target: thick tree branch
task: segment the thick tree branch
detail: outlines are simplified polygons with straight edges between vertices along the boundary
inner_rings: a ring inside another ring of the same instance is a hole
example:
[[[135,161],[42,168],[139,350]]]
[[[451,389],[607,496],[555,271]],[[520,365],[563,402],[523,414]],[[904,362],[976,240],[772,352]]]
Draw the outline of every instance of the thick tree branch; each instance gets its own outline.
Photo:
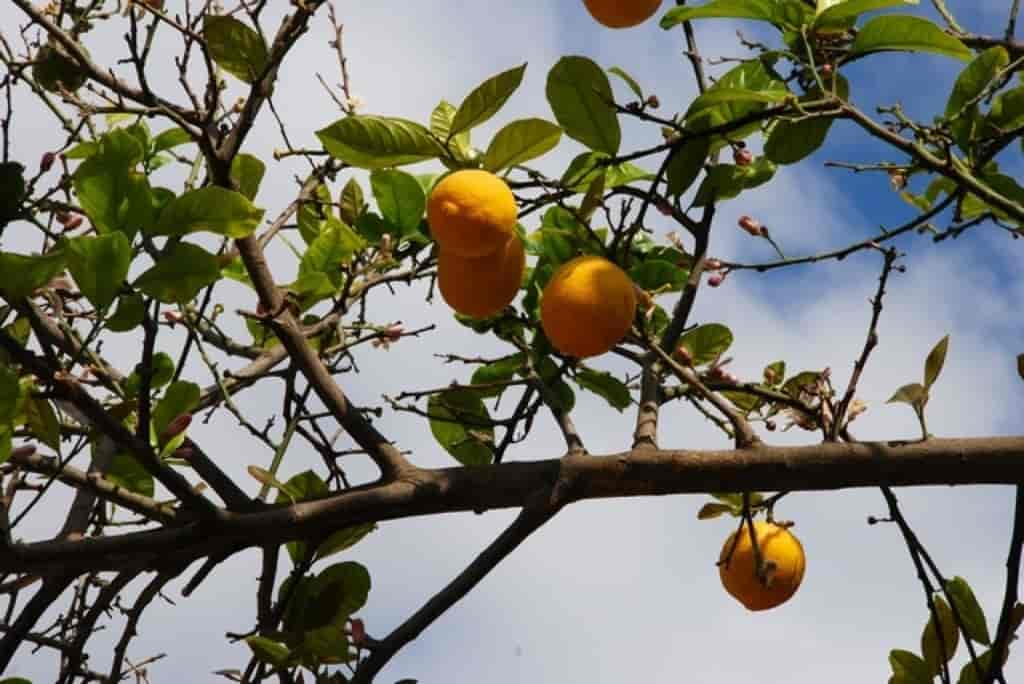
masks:
[[[523,508],[536,493],[562,481],[567,501],[727,491],[820,491],[884,485],[894,486],[1016,484],[1024,467],[1024,437],[936,439],[912,442],[832,443],[798,447],[759,447],[722,451],[678,451],[643,449],[605,456],[573,455],[543,461],[503,463],[499,465],[411,471],[397,481],[358,487],[327,498],[246,513],[225,512],[215,524],[189,525],[72,542],[48,541],[16,545],[0,559],[0,572],[83,572],[89,570],[115,570],[151,563],[171,550],[186,559],[307,538],[356,524],[451,512],[483,511],[502,508]]]

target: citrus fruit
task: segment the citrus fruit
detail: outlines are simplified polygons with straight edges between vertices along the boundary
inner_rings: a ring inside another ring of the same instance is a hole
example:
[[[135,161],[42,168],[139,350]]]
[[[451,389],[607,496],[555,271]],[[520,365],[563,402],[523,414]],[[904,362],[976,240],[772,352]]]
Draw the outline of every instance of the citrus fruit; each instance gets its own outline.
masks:
[[[554,274],[544,290],[541,305],[542,327],[553,346],[564,354],[582,358],[605,353],[621,340],[629,330],[633,320],[636,304],[634,285],[628,275],[613,262],[598,256],[581,256],[565,263]]]
[[[427,205],[427,215],[431,233],[442,249],[452,255],[467,258],[481,257],[495,252],[505,245],[513,235],[518,213],[515,198],[506,183],[494,174],[481,170],[459,170],[442,179],[431,192]]]
[[[805,571],[805,556],[803,548],[798,539],[784,527],[765,521],[755,521],[753,525],[759,551],[765,564],[764,579],[757,576],[754,552],[748,526],[743,525],[737,542],[735,532],[726,540],[720,555],[719,566],[720,578],[726,590],[751,611],[770,609],[783,603],[793,596],[800,585]]]
[[[50,92],[60,92],[60,86],[71,92],[78,90],[86,81],[86,75],[75,60],[62,48],[54,44],[45,44],[37,51],[32,68],[33,76],[41,88]]]
[[[596,21],[609,28],[625,28],[635,26],[645,21],[655,14],[661,4],[661,0],[584,0],[584,4]]]
[[[476,258],[466,258],[455,255],[442,248],[438,256],[438,282],[440,291],[445,301],[458,313],[475,318],[487,318],[501,311],[514,299],[519,289],[525,269],[525,252],[523,244],[516,234],[507,243],[492,254]]]

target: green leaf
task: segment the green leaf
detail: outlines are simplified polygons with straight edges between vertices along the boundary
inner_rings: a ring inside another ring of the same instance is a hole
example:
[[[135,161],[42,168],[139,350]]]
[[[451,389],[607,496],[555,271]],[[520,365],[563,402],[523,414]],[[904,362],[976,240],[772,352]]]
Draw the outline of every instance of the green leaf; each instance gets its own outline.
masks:
[[[350,561],[331,565],[319,574],[316,581],[319,596],[323,599],[332,598],[328,605],[333,607],[333,614],[331,624],[344,624],[348,617],[360,610],[366,603],[371,586],[371,578],[367,569],[360,563]]]
[[[473,373],[470,383],[476,385],[498,383],[511,380],[524,366],[526,359],[525,354],[518,353],[513,355],[507,356],[480,367]],[[480,397],[490,397],[500,395],[504,388],[496,387],[489,389],[473,389]]]
[[[352,547],[377,528],[376,523],[366,523],[341,529],[331,534],[317,549],[317,559],[323,559]]]
[[[689,271],[668,260],[654,258],[650,258],[637,263],[630,269],[629,273],[634,282],[643,289],[651,291],[677,291],[681,290],[689,275]]]
[[[719,202],[737,197],[742,191],[757,187],[769,181],[774,175],[776,168],[774,162],[764,156],[747,166],[741,166],[729,164],[718,164],[710,169],[698,190],[693,202],[694,206],[699,207],[705,206],[713,202]]]
[[[817,29],[833,26],[846,26],[862,14],[873,11],[901,6],[910,6],[917,5],[920,0],[841,0],[818,14],[813,27]]]
[[[138,292],[127,295],[119,296],[117,308],[112,316],[107,319],[106,328],[114,332],[125,332],[136,329],[143,321],[145,314],[145,305],[143,297]]]
[[[668,194],[677,198],[691,186],[703,168],[709,154],[711,142],[709,137],[705,136],[689,140],[675,149],[670,159],[666,170],[668,186]]]
[[[27,423],[33,435],[41,442],[55,451],[60,451],[60,425],[50,402],[46,399],[30,397],[23,405]]]
[[[280,491],[274,503],[281,504],[311,500],[327,496],[329,491],[325,482],[313,470],[307,470],[293,476],[285,483],[279,486]]]
[[[561,138],[562,128],[543,119],[531,118],[511,122],[501,129],[492,139],[484,156],[483,163],[485,169],[496,172],[521,164],[541,156],[557,146]]]
[[[953,607],[961,619],[963,629],[967,637],[976,642],[989,646],[991,642],[983,610],[968,583],[962,577],[956,577],[946,582],[945,589]]]
[[[913,383],[902,386],[894,393],[886,403],[905,403],[917,407],[922,405],[927,396],[927,391],[925,387],[918,383]]]
[[[343,268],[357,251],[361,250],[365,243],[353,230],[333,217],[328,221],[327,226],[311,244],[303,255],[299,267],[299,278],[318,273],[325,275],[335,290],[340,289],[342,284]]]
[[[290,649],[284,644],[265,637],[257,636],[250,636],[245,639],[246,644],[249,646],[255,658],[260,661],[278,668],[282,668],[287,664],[291,654]]]
[[[664,29],[670,29],[681,23],[695,19],[712,18],[732,18],[749,19],[772,22],[776,18],[772,0],[712,0],[700,6],[676,7],[667,12],[661,20],[659,25]]]
[[[192,300],[200,290],[219,279],[220,273],[218,258],[200,247],[187,243],[179,243],[170,247],[155,265],[146,271],[135,281],[134,286],[152,297],[166,303],[186,303]]]
[[[930,617],[921,635],[921,650],[929,671],[933,677],[941,671],[942,663],[950,660],[955,653],[959,643],[959,631],[950,607],[941,597],[937,596],[933,598],[935,610],[934,614],[929,611]],[[938,624],[941,628],[941,642],[940,632],[936,627],[936,614],[938,618]]]
[[[725,397],[738,408],[747,414],[763,405],[764,400],[747,392],[739,390],[726,390],[721,393]]]
[[[479,395],[474,391],[462,389],[452,389],[432,396],[428,402],[428,412],[431,417],[430,424],[431,432],[442,447],[457,460],[464,465],[482,465],[491,463],[493,459],[494,430],[490,423],[490,417]]]
[[[594,393],[603,398],[615,409],[622,412],[630,406],[632,401],[628,387],[621,381],[609,373],[597,371],[583,367],[576,373],[574,380],[579,386]]]
[[[199,386],[191,382],[185,381],[178,381],[171,384],[165,391],[163,396],[154,408],[152,416],[153,430],[155,434],[160,435],[174,419],[183,414],[190,413],[199,404],[201,392]]]
[[[727,504],[710,502],[703,505],[696,515],[699,520],[713,519],[725,514],[731,514],[733,511],[733,507]]]
[[[131,236],[140,228],[147,228],[153,213],[152,200],[147,177],[132,172],[134,168],[144,157],[144,149],[138,138],[125,130],[118,129],[101,137],[94,152],[77,168],[72,177],[72,183],[79,203],[99,233],[121,230]],[[141,225],[127,222],[143,220]]]
[[[949,341],[949,335],[946,335],[933,347],[928,356],[925,363],[924,380],[925,379],[924,385],[926,389],[930,389],[938,378],[944,365]]]
[[[808,392],[808,388],[815,388],[818,380],[821,374],[815,371],[804,371],[786,380],[782,387],[782,391],[789,396],[793,398],[800,398],[801,394]]]
[[[242,195],[246,197],[250,202],[254,200],[266,171],[266,166],[264,162],[253,155],[245,153],[239,153],[232,162],[231,179],[237,186]]]
[[[104,478],[131,492],[149,497],[154,497],[154,482],[152,477],[133,455],[123,452],[118,452],[114,456],[108,469],[104,474]]]
[[[686,333],[680,340],[680,344],[690,352],[695,367],[711,363],[721,356],[732,344],[734,339],[731,330],[722,324],[704,324]]]
[[[366,210],[366,204],[363,191],[361,186],[355,178],[351,178],[344,187],[340,195],[339,202],[339,215],[342,221],[350,226],[355,226],[359,218],[363,215]]]
[[[823,144],[834,121],[833,117],[823,118],[818,117],[794,121],[778,120],[772,128],[765,145],[765,156],[773,162],[781,164],[790,164],[795,163],[810,155]],[[843,76],[835,74],[835,94],[842,99],[847,99],[849,94],[849,84]],[[820,99],[824,96],[816,87],[800,98],[801,103]]]
[[[547,98],[558,122],[567,134],[591,149],[613,155],[618,152],[621,141],[621,131],[616,112],[612,105],[614,101],[609,81],[604,71],[594,62],[584,57],[568,56],[559,60],[549,72],[546,89]]]
[[[785,377],[786,369],[786,365],[785,361],[779,360],[766,366],[763,372],[764,382],[767,387],[776,387],[782,384]]]
[[[718,107],[724,104],[743,104],[750,103],[773,104],[783,102],[793,94],[786,89],[782,88],[766,90],[752,90],[740,88],[719,87],[710,89],[692,102],[687,111],[685,117],[687,121],[691,121],[705,114],[707,110]]]
[[[164,151],[169,150],[182,145],[192,143],[192,137],[183,129],[179,127],[173,127],[162,132],[156,136],[153,142],[153,148],[154,154]]]
[[[259,225],[263,217],[264,211],[253,206],[246,196],[238,192],[215,186],[209,186],[190,191],[172,200],[162,211],[153,232],[156,235],[183,236],[194,232],[205,231],[232,238],[243,238],[253,233]]]
[[[958,680],[958,684],[979,684],[980,680],[977,672],[987,673],[992,659],[992,651],[988,650],[978,656],[976,663],[970,659],[961,669]]]
[[[317,132],[317,136],[331,156],[360,168],[373,169],[404,165],[444,156],[444,150],[426,128],[414,122],[403,119],[374,116],[348,116]]]
[[[525,64],[501,73],[483,82],[466,97],[455,112],[448,136],[450,137],[480,125],[488,120],[496,114],[520,85],[526,69]]]
[[[871,20],[860,29],[850,49],[849,56],[855,56],[884,51],[902,51],[935,53],[964,61],[971,60],[973,53],[960,40],[946,33],[938,26],[929,20],[914,16],[904,15],[890,15],[877,17]]]
[[[0,252],[0,273],[4,274],[0,281],[0,291],[9,301],[29,296],[33,291],[44,286],[64,271],[66,258],[62,250],[54,250],[45,255],[31,256],[5,252]]]
[[[932,678],[924,661],[917,655],[909,651],[896,649],[889,652],[889,661],[893,672],[904,684],[931,684]]]
[[[777,93],[787,90],[786,84],[774,70],[772,57],[764,57],[743,62],[727,72],[709,88],[708,93],[718,90],[732,90]],[[700,108],[699,116],[689,115],[687,128],[691,132],[697,132],[712,127],[725,125],[766,109],[766,103],[747,99],[721,99],[717,105]],[[761,125],[758,121],[751,123],[730,131],[727,136],[717,135],[712,138],[711,151],[712,153],[724,146],[745,138],[761,130]]]
[[[204,35],[210,55],[215,62],[223,69],[246,83],[254,83],[265,70],[268,60],[268,49],[262,38],[256,31],[233,17],[207,14],[204,18]]]
[[[989,49],[979,55],[965,67],[958,77],[946,105],[944,116],[948,118],[958,113],[970,102],[980,96],[993,80],[998,72],[1004,68],[1009,62],[1009,56],[1005,48],[998,46]]]
[[[401,170],[377,170],[372,173],[370,179],[372,191],[381,213],[386,220],[398,228],[403,236],[417,232],[426,206],[426,195],[415,177]]]
[[[63,245],[69,269],[82,294],[98,309],[104,309],[110,305],[117,296],[129,271],[132,255],[131,243],[124,233],[116,232],[97,236],[82,236],[65,241]]]
[[[644,101],[645,97],[642,89],[638,82],[624,70],[619,67],[615,66],[608,69],[608,72],[622,79],[630,89],[636,96],[640,102]]]
[[[596,152],[588,152],[577,156],[571,163],[561,179],[562,185],[577,192],[585,192],[604,174],[604,188],[608,190],[642,180],[653,180],[654,175],[643,169],[629,162],[623,162],[616,164],[608,164],[610,159],[607,154]]]
[[[320,184],[312,194],[311,199],[301,202],[297,214],[297,222],[300,235],[307,244],[312,243],[319,235],[331,214],[331,197],[330,192],[326,185]]]

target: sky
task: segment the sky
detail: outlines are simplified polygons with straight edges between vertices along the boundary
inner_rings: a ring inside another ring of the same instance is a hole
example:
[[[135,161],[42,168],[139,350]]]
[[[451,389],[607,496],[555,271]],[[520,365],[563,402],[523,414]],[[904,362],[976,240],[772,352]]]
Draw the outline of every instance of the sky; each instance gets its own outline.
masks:
[[[778,517],[792,520],[808,555],[805,582],[793,600],[773,611],[751,614],[722,591],[714,562],[733,522],[696,520],[703,496],[575,503],[537,533],[391,663],[377,681],[509,683],[734,681],[859,682],[888,679],[887,653],[894,648],[916,650],[928,608],[895,526],[866,524],[866,518],[887,513],[880,493],[867,489],[790,495],[777,508]],[[529,116],[553,117],[544,98],[545,73],[562,55],[583,54],[606,67],[621,66],[661,99],[664,113],[682,110],[696,93],[679,31],[663,32],[654,21],[635,29],[612,32],[595,24],[578,1],[465,2],[337,2],[352,85],[368,112],[425,121],[440,98],[457,102],[481,80],[526,61],[530,64],[523,85],[498,116],[473,134],[479,147],[505,122]],[[1017,304],[1024,295],[1020,245],[994,229],[981,228],[957,240],[937,244],[914,234],[895,243],[909,255],[888,290],[877,349],[857,393],[870,407],[853,426],[862,439],[913,438],[917,428],[911,409],[884,402],[899,385],[919,380],[926,352],[945,334],[952,334],[947,364],[929,405],[929,428],[939,436],[1019,434],[1022,384],[1013,369],[1024,331]],[[735,333],[733,373],[756,378],[766,363],[785,358],[791,370],[832,368],[837,385],[843,387],[865,336],[881,258],[865,252],[845,260],[760,274],[735,272],[717,289],[703,288],[692,321],[726,323]],[[771,261],[771,249],[735,227],[740,214],[752,215],[768,225],[788,256],[838,248],[914,216],[880,176],[824,167],[823,161],[867,162],[899,159],[849,126],[837,123],[828,146],[800,164],[780,169],[774,181],[720,207],[710,250],[720,259]],[[371,635],[384,636],[461,570],[514,516],[509,510],[478,515],[450,515],[386,523],[345,556],[370,568],[374,587],[362,616]],[[150,682],[210,681],[214,670],[244,665],[248,649],[224,641],[225,631],[244,632],[253,622],[258,555],[247,552],[220,566],[191,599],[181,599],[179,586],[167,590],[178,606],[158,602],[145,615],[131,654],[169,654],[150,668]],[[1012,510],[1012,490],[1002,487],[900,489],[904,512],[945,573],[968,578],[995,628]],[[380,404],[381,394],[468,380],[469,370],[442,364],[431,356],[440,351],[478,355],[502,349],[453,322],[443,302],[425,303],[423,287],[371,299],[385,317],[413,328],[436,323],[430,335],[359,355],[362,374],[339,379],[357,404]],[[898,102],[922,117],[940,109],[960,65],[946,58],[914,55],[878,57],[850,67],[854,101],[866,107]],[[315,79],[338,80],[326,17],[321,17],[286,64],[274,98],[296,145],[316,145],[313,132],[341,116]],[[610,453],[629,448],[634,412],[618,413],[598,399],[580,394],[574,418],[591,453]],[[194,437],[254,493],[245,465],[270,461],[225,416],[195,427]],[[433,440],[425,422],[387,410],[377,425],[421,466],[455,465]],[[699,415],[673,404],[662,411],[662,447],[719,448],[727,443]],[[21,99],[13,128],[15,157],[33,161],[58,138],[52,123]],[[746,22],[706,21],[695,26],[704,55],[746,56],[734,33],[765,38],[763,29]],[[274,166],[256,201],[273,215],[288,202],[301,164],[291,161]],[[975,31],[998,31],[1010,2],[948,2],[961,21]],[[562,440],[549,420],[538,420],[534,434],[508,455],[515,461],[561,455]],[[25,650],[9,673],[49,682],[53,660]],[[242,396],[238,404],[253,416],[271,415],[280,403],[270,384]],[[264,118],[245,149],[264,157],[283,144],[272,119]],[[581,148],[567,139],[536,166],[556,175]],[[658,129],[626,124],[623,149],[637,149],[660,141]],[[59,526],[59,492],[49,517],[28,521],[21,534],[41,539]],[[130,336],[118,336],[104,350],[129,369],[139,351]],[[310,448],[298,444],[284,464],[289,474],[317,466]],[[815,443],[817,436],[793,431],[765,436],[769,444]],[[110,629],[95,638],[94,651],[101,670],[117,630]],[[255,304],[250,292],[227,284],[228,309]],[[280,282],[295,268],[279,249],[273,266]],[[15,7],[2,4],[0,26],[21,24]],[[87,44],[96,57],[111,56],[116,40]],[[168,93],[179,98],[166,63],[156,64]],[[652,211],[651,227],[661,240],[672,226]],[[610,357],[592,364],[622,374],[626,367]],[[1020,157],[1003,160],[1010,173],[1023,171]],[[1008,681],[1024,671],[1011,654]],[[196,367],[196,382],[210,380]],[[934,17],[929,6],[913,12]],[[439,171],[428,163],[415,172]]]

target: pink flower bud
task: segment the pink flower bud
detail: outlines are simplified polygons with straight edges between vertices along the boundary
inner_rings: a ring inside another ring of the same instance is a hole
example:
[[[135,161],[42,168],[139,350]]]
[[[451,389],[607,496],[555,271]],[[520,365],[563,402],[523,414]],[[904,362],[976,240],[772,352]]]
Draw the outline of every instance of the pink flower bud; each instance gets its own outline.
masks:
[[[738,224],[740,227],[751,235],[756,237],[760,237],[763,231],[763,227],[761,223],[749,216],[745,215],[740,217]]]
[[[675,355],[677,359],[683,366],[690,367],[693,365],[693,359],[692,355],[686,347],[681,344],[676,351]]]
[[[822,76],[826,77],[830,77],[833,73],[834,69],[833,65],[829,63],[824,63],[821,68],[821,72]]]
[[[83,221],[83,217],[79,215],[75,215],[70,217],[66,223],[64,223],[64,229],[67,231],[72,231],[78,228],[82,225]]]
[[[40,169],[43,173],[49,171],[52,167],[54,162],[56,158],[56,154],[52,151],[48,151],[42,155],[40,162]]]
[[[738,148],[734,150],[733,157],[735,164],[742,167],[744,166],[748,166],[754,161],[754,155],[749,149],[743,148]]]
[[[173,325],[184,321],[184,316],[178,311],[174,310],[174,311],[169,310],[163,312],[163,316],[165,320]]]
[[[652,107],[650,108],[656,109],[660,107],[660,101],[656,95],[652,95],[647,98],[646,102],[647,106]]]
[[[715,273],[709,277],[707,282],[710,287],[719,287],[722,283],[725,277],[720,273]]]
[[[664,216],[673,216],[673,209],[671,205],[667,202],[663,201],[659,201],[656,205],[657,210]]]
[[[350,619],[350,630],[352,643],[358,647],[364,645],[367,640],[367,635],[365,629],[364,620],[357,618],[353,619]]]

